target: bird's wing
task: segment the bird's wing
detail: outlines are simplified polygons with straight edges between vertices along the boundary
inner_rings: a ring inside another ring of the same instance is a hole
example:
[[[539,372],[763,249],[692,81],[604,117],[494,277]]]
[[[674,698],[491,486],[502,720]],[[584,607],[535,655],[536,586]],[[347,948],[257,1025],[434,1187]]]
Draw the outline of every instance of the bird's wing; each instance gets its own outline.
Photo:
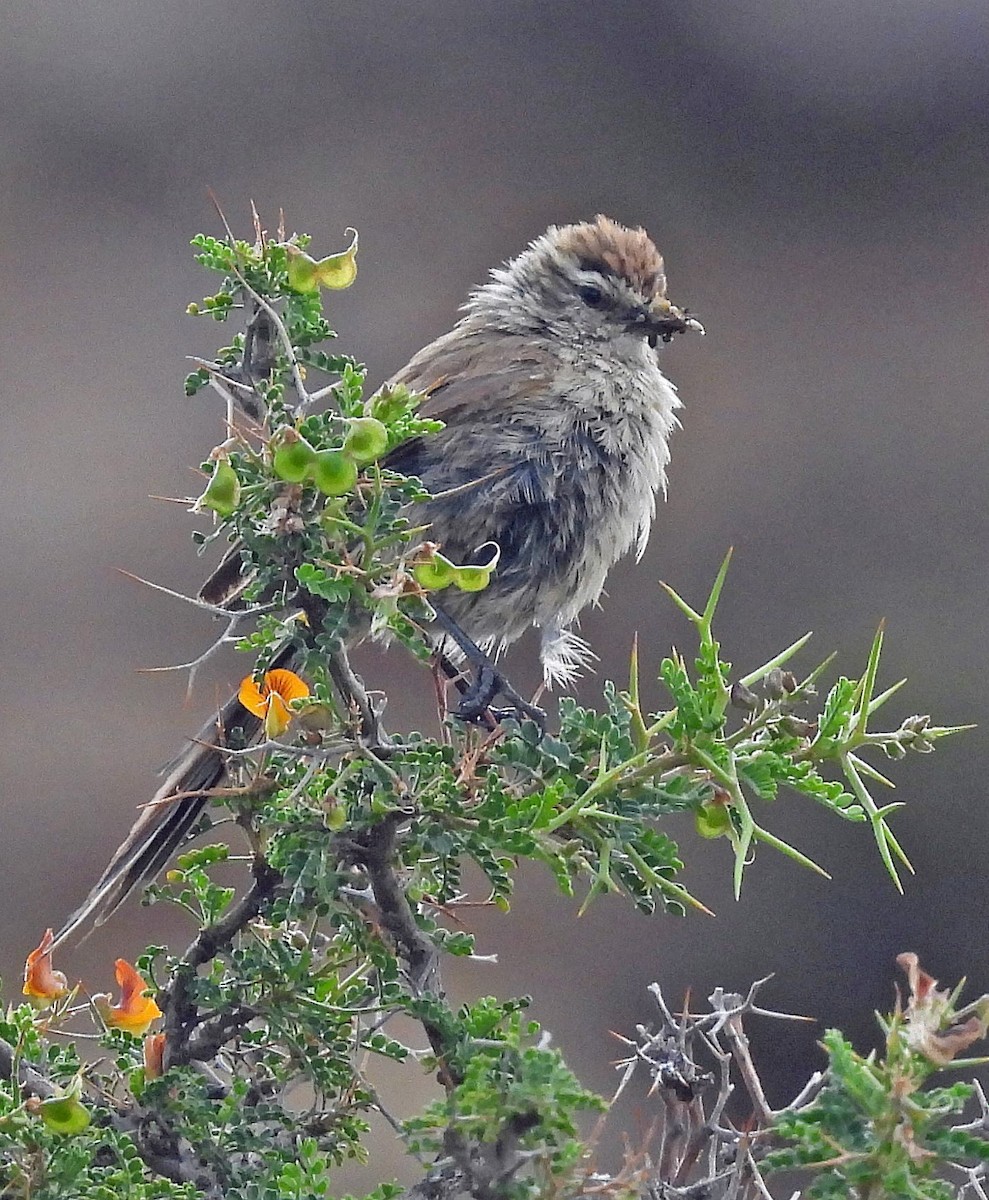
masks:
[[[135,888],[154,877],[190,834],[209,802],[209,792],[222,782],[227,765],[222,750],[234,728],[240,726],[249,739],[256,734],[261,723],[232,697],[205,726],[179,759],[147,807],[142,812],[85,901],[68,918],[56,936],[56,946],[84,925],[104,923]],[[475,413],[483,424],[499,411],[548,391],[553,379],[551,356],[534,348],[528,339],[512,336],[473,335],[466,323],[424,348],[389,382],[427,393],[420,410],[425,415],[456,424]],[[416,475],[422,467],[424,439],[413,439],[394,449],[386,460],[387,465]],[[240,549],[234,546],[204,588],[204,593],[217,579],[227,589],[240,573]],[[293,650],[287,646],[272,663],[272,667],[292,666]]]
[[[382,465],[421,478],[426,487],[435,492],[467,481],[460,477],[464,463],[476,468],[481,478],[498,465],[488,460],[484,447],[490,445],[489,434],[492,425],[512,420],[512,414],[534,407],[532,400],[550,393],[554,383],[554,356],[533,346],[531,340],[513,335],[492,336],[490,331],[475,336],[468,331],[455,330],[427,346],[388,382],[392,385],[404,385],[425,395],[418,411],[422,416],[443,420],[447,426],[441,433],[401,443],[385,457]],[[524,473],[528,465],[520,458],[499,472]],[[450,455],[448,447],[455,442],[471,447],[462,453]]]
[[[425,416],[446,420],[462,410],[475,409],[483,413],[489,406],[502,407],[531,398],[547,391],[553,382],[555,360],[552,354],[534,346],[531,339],[510,334],[494,335],[490,330],[473,332],[463,323],[456,329],[432,342],[412,358],[408,364],[388,382],[392,385],[403,385],[427,395],[419,410]]]
[[[553,381],[554,358],[546,352],[533,347],[531,339],[505,334],[497,337],[489,330],[475,334],[464,324],[421,349],[406,366],[388,381],[391,386],[402,385],[426,395],[418,411],[424,416],[451,422],[472,418],[484,425],[513,402],[522,402],[549,391]],[[203,584],[198,598],[222,608],[235,602],[250,577],[244,573],[240,542],[233,545]],[[415,476],[423,473],[424,456],[428,456],[428,440],[414,438],[395,448],[383,461],[383,465]]]

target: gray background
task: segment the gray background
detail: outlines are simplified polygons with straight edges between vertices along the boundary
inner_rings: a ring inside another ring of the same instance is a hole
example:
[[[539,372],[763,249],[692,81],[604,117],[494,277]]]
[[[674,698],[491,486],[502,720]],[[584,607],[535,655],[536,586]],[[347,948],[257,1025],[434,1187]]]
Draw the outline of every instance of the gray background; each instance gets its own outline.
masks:
[[[931,709],[945,722],[985,721],[987,356],[987,6],[953,0],[657,3],[213,3],[7,0],[0,18],[0,394],[0,647],[2,971],[12,996],[25,952],[80,899],[154,784],[154,774],[244,666],[226,661],[185,706],[179,678],[137,676],[135,668],[190,658],[214,632],[201,617],[124,579],[118,566],[183,590],[201,576],[183,511],[147,498],[197,492],[190,470],[222,435],[217,404],[181,395],[186,354],[208,351],[223,328],[184,317],[185,303],[211,289],[186,245],[196,230],[219,231],[207,185],[246,235],[252,197],[272,227],[282,205],[290,227],[313,231],[320,253],[342,247],[347,224],[361,229],[360,279],[331,304],[342,347],[365,359],[378,382],[451,321],[469,286],[549,224],[604,213],[648,228],[665,251],[673,298],[699,311],[710,336],[676,341],[664,360],[685,401],[669,490],[644,562],[615,571],[604,606],[583,625],[603,661],[579,694],[592,701],[602,677],[622,676],[636,628],[647,665],[688,632],[655,584],[660,576],[699,602],[728,544],[737,547],[720,621],[725,655],[746,669],[811,627],[819,657],[836,647],[847,672],[859,670],[878,619],[889,620],[884,682],[911,676],[890,716]],[[526,873],[512,915],[478,917],[482,948],[502,961],[458,973],[457,993],[530,991],[542,1018],[591,1086],[610,1088],[616,1045],[606,1033],[650,1016],[644,985],[658,978],[672,997],[779,973],[767,998],[873,1041],[872,1008],[891,1001],[894,954],[912,947],[938,976],[989,991],[985,933],[986,737],[981,730],[894,770],[906,808],[894,823],[919,872],[899,898],[888,883],[866,830],[829,820],[809,802],[788,798],[761,815],[780,834],[814,850],[835,875],[830,885],[763,851],[734,904],[726,846],[698,842],[681,821],[687,885],[718,911],[718,919],[644,919],[609,899],[580,919],[538,873]],[[110,961],[162,935],[162,918],[133,904],[107,929],[58,964],[93,988],[110,985]],[[752,1029],[775,1103],[786,1099],[815,1050],[820,1027]],[[361,661],[371,680],[395,685],[391,723],[404,727],[429,705],[430,681],[407,664],[371,655]],[[649,1120],[641,1094],[627,1116],[633,1133]],[[531,646],[517,657],[521,678],[531,677]]]

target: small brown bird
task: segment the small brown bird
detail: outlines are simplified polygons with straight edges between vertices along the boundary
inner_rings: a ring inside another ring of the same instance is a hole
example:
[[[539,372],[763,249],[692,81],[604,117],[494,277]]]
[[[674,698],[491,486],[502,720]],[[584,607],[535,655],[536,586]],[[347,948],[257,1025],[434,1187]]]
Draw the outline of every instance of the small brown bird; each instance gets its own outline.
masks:
[[[680,401],[659,367],[657,348],[678,332],[704,329],[667,299],[663,259],[646,233],[598,216],[594,221],[549,229],[472,293],[454,329],[423,348],[390,382],[429,394],[419,411],[446,423],[441,433],[402,444],[385,461],[395,470],[418,476],[435,498],[423,503],[415,518],[453,561],[467,564],[484,544],[496,543],[501,551],[497,569],[484,591],[468,592],[449,587],[435,596],[443,615],[476,642],[496,652],[534,626],[540,631],[542,664],[547,682],[568,683],[592,655],[572,628],[581,610],[600,598],[609,569],[632,548],[643,554],[659,491],[665,492],[670,439]],[[220,746],[235,725],[255,734],[259,723],[233,697],[181,757],[132,829],[82,906],[67,920],[56,942],[92,920],[101,925],[136,886],[154,877],[188,836],[226,769]],[[462,488],[486,476],[482,486]]]

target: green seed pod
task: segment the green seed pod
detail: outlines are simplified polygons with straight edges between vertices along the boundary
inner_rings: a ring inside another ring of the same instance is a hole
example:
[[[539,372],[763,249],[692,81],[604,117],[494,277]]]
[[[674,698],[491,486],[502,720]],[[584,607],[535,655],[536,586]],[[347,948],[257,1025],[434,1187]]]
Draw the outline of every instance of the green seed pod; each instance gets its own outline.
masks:
[[[80,1133],[90,1124],[91,1117],[89,1112],[72,1091],[64,1096],[51,1098],[42,1102],[38,1110],[41,1119],[47,1128],[54,1133],[68,1135]]]
[[[317,455],[313,447],[293,429],[287,428],[280,434],[273,455],[272,464],[275,475],[286,482],[299,483],[308,478],[314,469]]]
[[[287,245],[285,249],[287,254],[287,277],[289,287],[298,292],[306,294],[316,293],[319,289],[319,281],[317,275],[317,263],[312,257],[295,246]]]
[[[459,566],[455,568],[454,585],[463,591],[472,592],[480,591],[487,587],[491,577],[499,562],[501,552],[498,544],[492,541],[485,543],[474,551],[475,556],[488,547],[491,552],[488,562],[483,564]]]
[[[375,461],[386,452],[388,444],[388,434],[385,425],[374,417],[359,417],[350,421],[348,430],[344,443],[344,450],[352,456],[359,466],[365,466]]]
[[[413,576],[418,584],[427,591],[440,590],[452,584],[455,580],[458,569],[448,560],[441,555],[437,554],[430,559],[416,564],[413,568]]]
[[[728,809],[724,804],[715,803],[703,804],[695,813],[695,827],[698,834],[704,839],[715,839],[727,834],[731,827],[731,818]]]
[[[197,509],[209,508],[225,519],[236,511],[239,503],[241,486],[239,479],[234,469],[226,458],[220,458],[215,462],[214,470],[206,489],[197,502]]]
[[[455,567],[454,585],[463,591],[470,592],[480,591],[487,587],[490,580],[492,571],[490,567],[470,566]]]
[[[330,449],[316,453],[312,474],[313,480],[320,491],[329,496],[340,496],[352,491],[357,481],[358,469],[354,459],[343,451]]]
[[[371,399],[369,403],[370,416],[387,423],[395,420],[414,406],[411,402],[409,389],[404,385],[391,386],[385,383]]]

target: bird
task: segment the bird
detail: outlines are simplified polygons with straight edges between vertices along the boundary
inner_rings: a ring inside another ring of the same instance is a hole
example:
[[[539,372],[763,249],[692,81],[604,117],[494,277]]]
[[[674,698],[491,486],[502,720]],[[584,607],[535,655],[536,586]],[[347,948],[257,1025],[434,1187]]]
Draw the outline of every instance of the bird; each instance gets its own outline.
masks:
[[[568,685],[594,655],[573,629],[581,611],[600,599],[609,570],[628,552],[644,553],[658,497],[666,494],[670,436],[678,424],[679,393],[659,367],[660,346],[680,332],[705,332],[697,319],[668,300],[664,259],[646,231],[599,215],[592,220],[551,227],[471,292],[454,327],[417,352],[386,386],[403,386],[425,395],[420,414],[444,422],[439,432],[409,440],[392,450],[382,465],[420,479],[431,497],[416,507],[415,520],[455,563],[473,563],[495,546],[500,557],[487,586],[478,592],[448,587],[434,596],[444,633],[454,632],[460,645],[497,653],[533,627],[538,630],[544,678],[548,683]],[[227,760],[221,749],[238,726],[248,738],[258,734],[260,722],[232,696],[181,754],[88,895],[56,934],[56,946],[87,924],[102,925],[136,887],[153,879],[194,830],[214,788],[223,781]],[[227,557],[200,594],[222,602],[241,563],[236,553]],[[285,649],[271,666],[291,665],[291,650]]]

